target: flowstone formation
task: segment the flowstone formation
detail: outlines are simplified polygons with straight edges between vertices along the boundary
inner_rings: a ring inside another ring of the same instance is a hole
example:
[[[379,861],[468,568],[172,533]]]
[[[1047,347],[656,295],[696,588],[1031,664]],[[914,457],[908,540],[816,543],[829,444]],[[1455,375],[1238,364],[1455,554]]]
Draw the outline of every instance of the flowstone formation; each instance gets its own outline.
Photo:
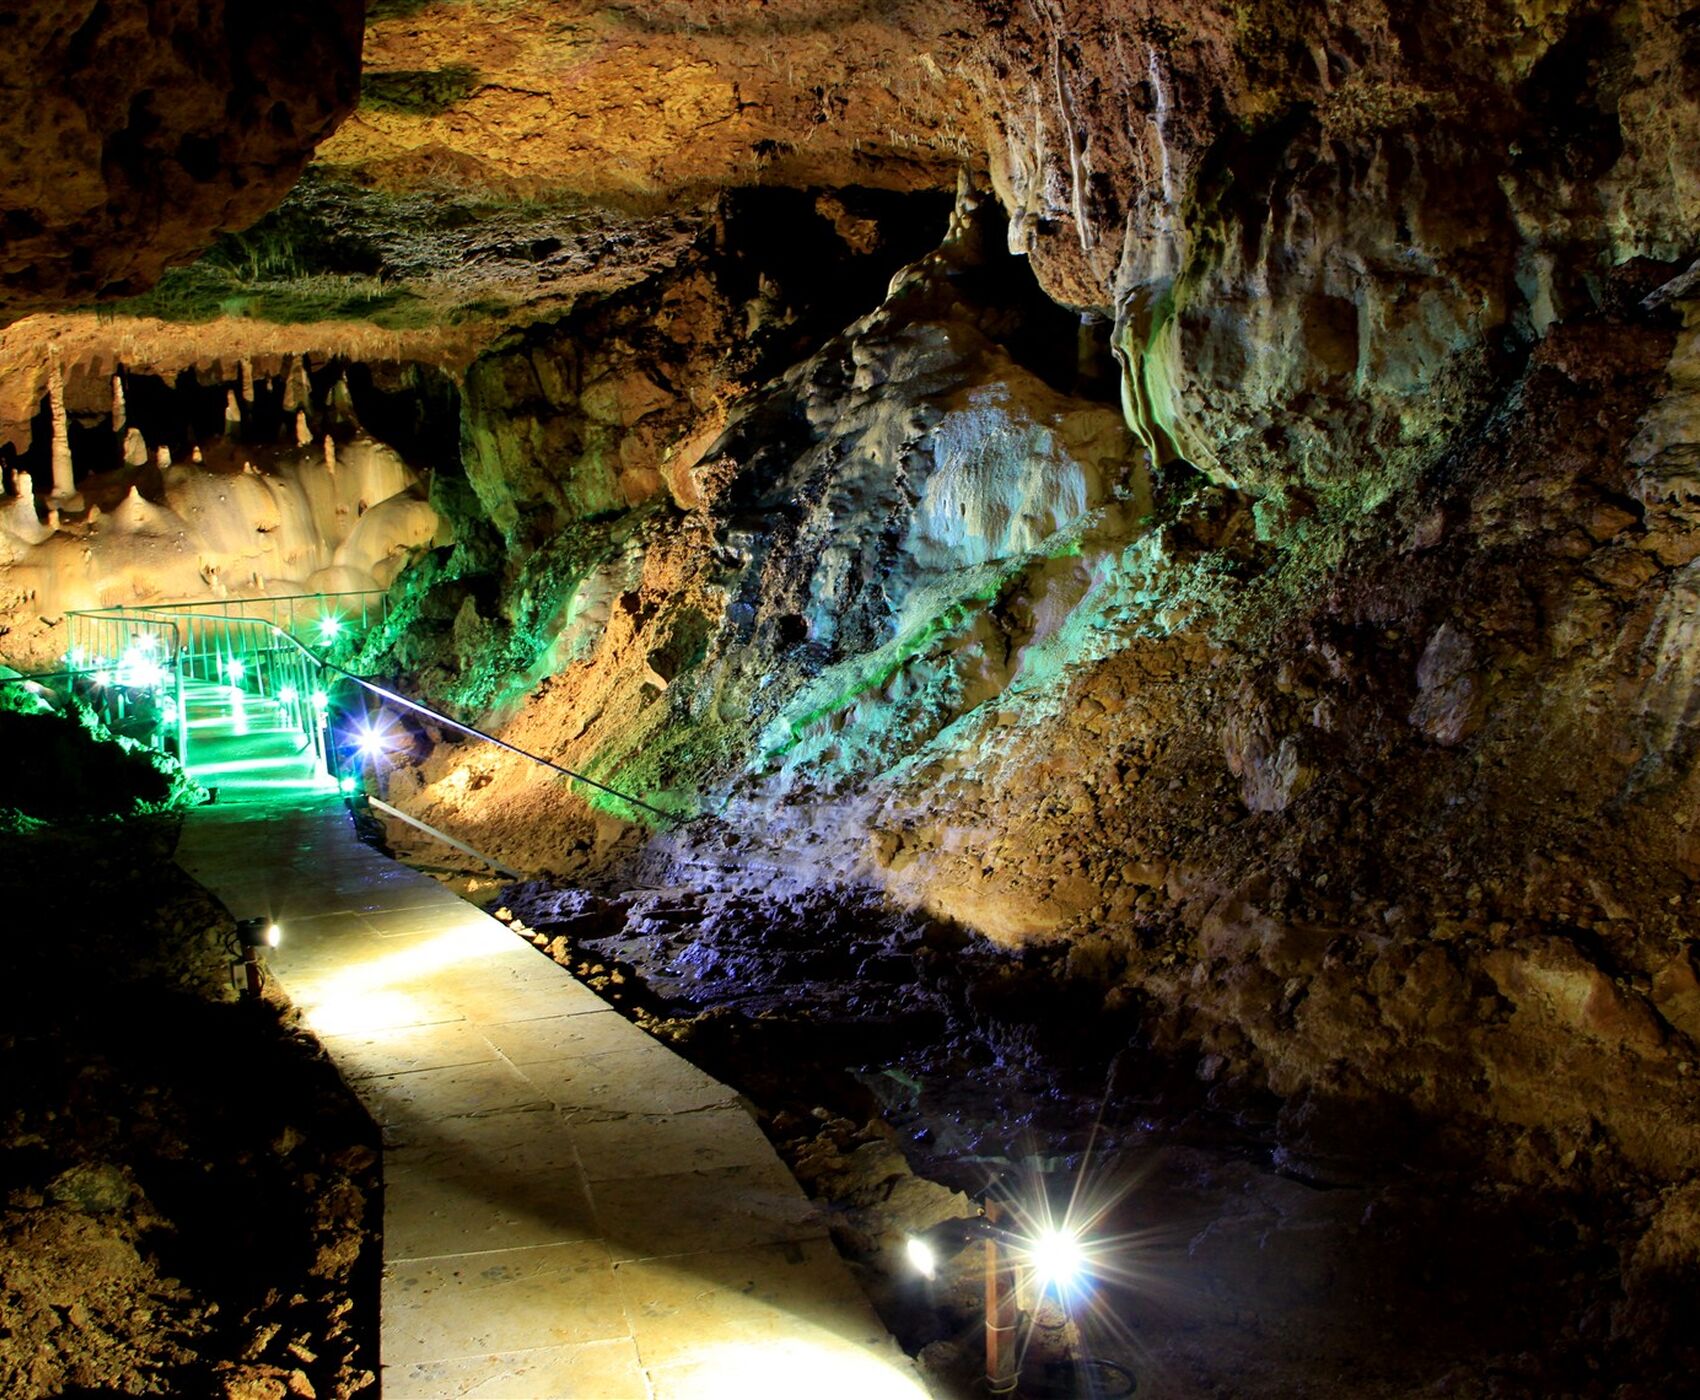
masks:
[[[429,390],[415,367],[356,368],[360,405],[416,458],[417,468],[361,426],[347,365],[333,359],[313,373],[304,355],[181,368],[150,362],[148,372],[99,356],[65,363],[57,342],[49,342],[45,400],[31,419],[30,368],[14,361],[4,455],[8,490],[0,523],[0,617],[8,658],[15,663],[52,661],[68,648],[65,614],[80,609],[381,590],[423,549],[448,537],[427,495],[432,460],[409,416],[430,421]],[[406,410],[397,411],[382,388],[386,378],[406,390]]]

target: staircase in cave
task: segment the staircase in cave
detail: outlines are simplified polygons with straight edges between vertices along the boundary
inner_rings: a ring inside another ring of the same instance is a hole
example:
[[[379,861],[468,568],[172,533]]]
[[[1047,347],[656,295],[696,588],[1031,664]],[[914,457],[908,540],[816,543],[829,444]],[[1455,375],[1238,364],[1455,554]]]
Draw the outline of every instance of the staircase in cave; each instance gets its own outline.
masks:
[[[297,725],[291,708],[272,698],[250,694],[234,686],[187,679],[183,687],[189,773],[223,802],[291,802],[336,791],[336,782],[322,770],[309,737]]]

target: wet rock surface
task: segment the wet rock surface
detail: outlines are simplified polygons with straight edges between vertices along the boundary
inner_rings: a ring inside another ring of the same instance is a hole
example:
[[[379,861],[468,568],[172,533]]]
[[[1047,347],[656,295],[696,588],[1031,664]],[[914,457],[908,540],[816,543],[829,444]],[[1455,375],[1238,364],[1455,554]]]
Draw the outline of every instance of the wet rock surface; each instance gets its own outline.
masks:
[[[60,827],[12,834],[0,894],[11,914],[0,958],[0,1140],[4,1147],[0,1181],[0,1389],[9,1395],[130,1394],[317,1400],[375,1393],[379,1194],[376,1132],[326,1061],[271,1002],[237,1003],[227,976],[229,917],[170,863],[177,825],[167,817],[125,826]]]

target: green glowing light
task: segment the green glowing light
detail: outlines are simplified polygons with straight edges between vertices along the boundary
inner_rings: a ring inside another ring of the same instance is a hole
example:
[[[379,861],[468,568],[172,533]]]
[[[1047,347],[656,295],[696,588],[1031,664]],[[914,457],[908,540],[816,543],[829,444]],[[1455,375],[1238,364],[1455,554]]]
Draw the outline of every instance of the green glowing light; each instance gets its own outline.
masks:
[[[355,791],[356,781],[354,777],[350,775],[345,775],[340,779],[339,786],[341,791],[345,794],[349,794]]]
[[[327,615],[318,620],[317,629],[320,643],[328,644],[334,642],[340,634],[342,627],[342,622],[339,617],[332,615]]]

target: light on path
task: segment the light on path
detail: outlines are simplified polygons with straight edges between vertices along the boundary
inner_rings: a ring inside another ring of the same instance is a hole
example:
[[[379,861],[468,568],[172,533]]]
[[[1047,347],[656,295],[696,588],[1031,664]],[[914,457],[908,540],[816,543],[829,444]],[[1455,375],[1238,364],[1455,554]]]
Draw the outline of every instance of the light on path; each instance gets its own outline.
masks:
[[[1030,1253],[1030,1259],[1039,1284],[1067,1293],[1080,1283],[1085,1270],[1085,1253],[1079,1238],[1071,1232],[1061,1229],[1047,1229],[1034,1240]]]

